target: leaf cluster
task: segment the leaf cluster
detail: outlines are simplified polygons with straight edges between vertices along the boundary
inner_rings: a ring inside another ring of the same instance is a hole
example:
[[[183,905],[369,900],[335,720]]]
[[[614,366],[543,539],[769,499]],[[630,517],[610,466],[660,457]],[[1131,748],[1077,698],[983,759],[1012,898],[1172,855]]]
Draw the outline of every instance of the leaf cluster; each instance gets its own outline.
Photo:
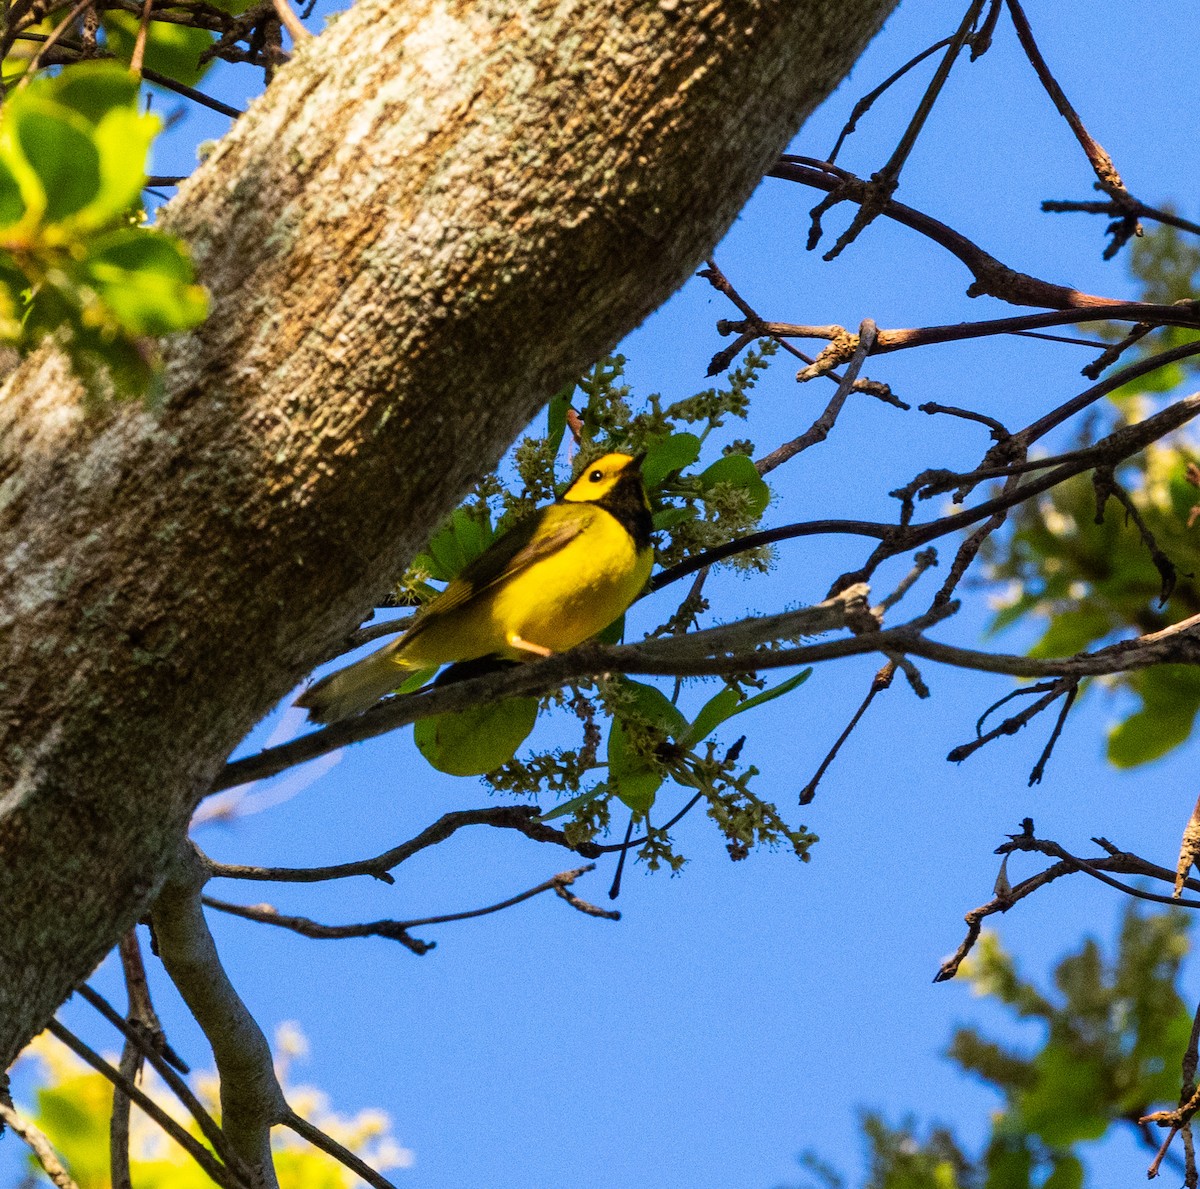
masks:
[[[935,1126],[922,1133],[913,1117],[892,1128],[876,1113],[866,1113],[861,1121],[871,1169],[865,1189],[1080,1189],[1086,1183],[1086,1149],[1117,1126],[1134,1127],[1139,1140],[1155,1149],[1159,1136],[1139,1128],[1136,1120],[1153,1109],[1176,1104],[1180,1091],[1179,1059],[1187,1045],[1193,1021],[1177,989],[1181,966],[1188,949],[1188,916],[1180,910],[1142,914],[1132,905],[1122,917],[1115,954],[1108,958],[1092,937],[1058,963],[1053,973],[1054,991],[1045,991],[1022,977],[993,934],[984,934],[972,962],[963,967],[976,992],[1003,1005],[1014,1018],[1040,1023],[1044,1038],[1032,1052],[1001,1044],[968,1027],[957,1030],[947,1052],[952,1061],[996,1091],[1003,1105],[992,1117],[989,1137],[978,1156],[970,1156],[951,1131]],[[841,1178],[810,1155],[806,1162],[826,1186],[841,1185]]]
[[[752,675],[728,683],[690,714],[681,709],[682,682],[668,695],[656,686],[623,678],[606,679],[542,701],[518,699],[420,721],[414,730],[419,749],[435,768],[458,775],[483,774],[494,791],[515,794],[549,793],[564,800],[544,815],[547,820],[565,818],[564,828],[573,843],[589,842],[609,828],[614,800],[646,829],[637,855],[651,868],[678,870],[684,861],[672,848],[668,829],[653,825],[650,816],[665,786],[672,785],[703,801],[734,859],[743,858],[753,846],[786,844],[803,859],[815,836],[786,824],[775,806],[756,798],[749,784],[757,769],[739,764],[742,740],[720,753],[710,737],[725,721],[796,689],[809,676],[807,670],[766,690]],[[654,516],[657,561],[664,567],[756,528],[771,497],[750,456],[751,443],[734,440],[714,459],[703,458],[710,436],[733,418],[745,418],[752,388],[775,348],[768,342],[729,373],[723,385],[668,404],[657,393],[637,402],[624,378],[624,358],[604,359],[549,404],[545,435],[525,438],[513,451],[510,480],[486,478],[431,539],[397,586],[396,601],[419,605],[438,595],[436,583],[450,580],[518,519],[563,491],[571,480],[560,471],[560,458],[570,430],[571,476],[579,473],[595,458],[607,452],[646,453],[642,471]],[[580,746],[542,750],[515,758],[541,713],[568,703],[583,732]],[[708,607],[702,600],[687,597],[661,631],[686,631]],[[617,641],[624,633],[624,616],[600,638]],[[769,557],[752,554],[734,563],[764,568]],[[411,680],[407,689],[428,679],[424,673]]]
[[[1066,656],[1126,635],[1151,633],[1200,612],[1200,528],[1200,474],[1197,445],[1185,438],[1150,446],[1111,476],[1127,497],[1133,511],[1122,507],[1102,476],[1097,482],[1082,474],[1014,510],[1009,536],[991,539],[986,552],[988,580],[1002,589],[992,627],[994,633],[1021,621],[1042,620],[1046,624],[1030,654],[1037,656]],[[1140,670],[1110,679],[1112,685],[1133,694],[1139,705],[1114,726],[1108,739],[1108,759],[1121,768],[1154,760],[1188,739],[1200,707],[1200,672],[1178,664]],[[1200,271],[1200,250],[1165,225],[1135,242],[1133,265],[1149,301],[1175,301],[1195,294]],[[1176,391],[1196,365],[1191,361],[1166,367],[1114,393],[1104,432],[1141,417]],[[1196,337],[1196,331],[1164,327],[1152,350]]]
[[[32,1109],[21,1111],[47,1136],[80,1189],[110,1189],[110,1116],[113,1105],[113,1085],[46,1034],[41,1035],[25,1051],[22,1061],[38,1061],[42,1074]],[[289,1099],[297,1104],[304,1116],[365,1160],[382,1169],[409,1164],[412,1155],[395,1141],[387,1115],[372,1108],[347,1117],[332,1110],[325,1095],[312,1087],[290,1084],[287,1059],[281,1062]],[[213,1182],[187,1153],[173,1143],[153,1122],[134,1109],[130,1121],[130,1170],[132,1183],[140,1189],[211,1189]],[[276,1172],[281,1189],[349,1189],[363,1183],[341,1163],[279,1128],[273,1140]],[[140,1081],[140,1088],[181,1123],[199,1141],[205,1141],[194,1119],[180,1111],[174,1098],[151,1070]],[[219,1087],[214,1074],[194,1076],[191,1086],[208,1113],[220,1119]],[[306,1044],[292,1026],[284,1025],[277,1041],[286,1056],[296,1056]],[[45,1176],[30,1156],[30,1177]]]
[[[207,315],[207,296],[195,282],[191,262],[179,241],[144,224],[140,203],[148,152],[161,123],[156,117],[137,110],[138,81],[112,63],[85,63],[12,92],[0,110],[0,342],[25,355],[49,337],[64,349],[93,395],[108,390],[120,395],[144,391],[154,375],[156,337],[195,326]]]

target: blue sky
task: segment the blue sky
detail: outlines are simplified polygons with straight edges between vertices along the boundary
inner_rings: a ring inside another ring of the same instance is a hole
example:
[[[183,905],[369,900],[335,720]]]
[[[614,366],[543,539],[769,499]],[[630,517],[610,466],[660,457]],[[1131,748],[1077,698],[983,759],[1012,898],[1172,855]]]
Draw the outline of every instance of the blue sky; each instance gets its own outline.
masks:
[[[239,921],[213,921],[225,961],[265,1028],[295,1019],[312,1043],[303,1075],[326,1090],[340,1110],[383,1107],[416,1163],[394,1175],[406,1189],[713,1189],[799,1182],[795,1153],[810,1147],[852,1175],[861,1168],[855,1113],[863,1106],[951,1122],[969,1144],[982,1138],[995,1098],[940,1057],[955,1023],[974,1023],[1032,1042],[959,984],[932,985],[938,963],[962,938],[962,912],[989,899],[997,865],[991,850],[1029,813],[1042,835],[1083,850],[1094,833],[1170,866],[1196,792],[1188,747],[1144,770],[1118,774],[1103,762],[1104,733],[1120,706],[1096,690],[1079,706],[1039,788],[1025,787],[1049,724],[988,747],[957,768],[943,759],[1007,683],[924,665],[933,696],[922,703],[899,683],[874,708],[804,811],[795,797],[863,694],[877,657],[821,668],[799,692],[744,719],[748,755],[762,770],[758,791],[822,836],[806,865],[779,851],[733,864],[704,818],[687,819],[677,834],[690,863],[678,878],[627,871],[617,924],[585,918],[546,896],[499,915],[424,931],[439,947],[421,959],[386,941],[315,942]],[[904,174],[898,198],[955,226],[1009,264],[1098,293],[1133,295],[1123,262],[1101,262],[1101,220],[1038,212],[1043,197],[1091,197],[1091,171],[1028,68],[1003,17],[992,52],[955,72]],[[1194,109],[1197,84],[1174,4],[1029,0],[1028,18],[1058,79],[1139,198],[1186,204],[1196,190],[1197,122],[1166,114]],[[799,322],[912,326],[997,315],[1010,307],[962,296],[969,279],[960,264],[906,230],[879,220],[834,264],[803,250],[813,192],[767,179],[715,254],[721,267],[764,316]],[[305,865],[370,855],[415,833],[446,810],[490,803],[481,785],[428,770],[405,733],[354,748],[285,803],[198,836],[220,860]],[[986,432],[863,400],[850,404],[831,439],[775,474],[767,525],[823,516],[884,518],[894,514],[886,493],[925,467],[970,464],[986,448]],[[572,865],[570,855],[475,829],[401,867],[394,888],[365,879],[314,889],[214,886],[213,893],[338,922],[458,911],[499,900]],[[1023,339],[943,346],[871,360],[865,370],[911,401],[970,405],[1018,426],[1081,388],[1086,351]],[[636,392],[683,396],[703,387],[718,318],[737,316],[703,281],[692,280],[623,344]],[[1087,931],[1109,938],[1121,904],[1100,886],[1062,880],[997,923],[1026,972],[1043,972]],[[963,4],[907,0],[792,149],[824,157],[856,98],[959,21]],[[784,545],[771,578],[752,583],[727,574],[709,585],[719,618],[820,599],[833,576],[864,557],[856,540],[808,539]],[[790,361],[781,358],[756,393],[748,435],[763,451],[806,428],[827,399],[826,385],[796,386]],[[889,155],[931,66],[892,91],[861,124],[839,161],[866,176]],[[161,978],[156,1000],[176,1045],[199,1067],[209,1064],[204,1043]],[[183,171],[196,139],[220,134],[222,121],[192,114],[172,135],[155,168]],[[1091,1165],[1096,1187],[1143,1177],[1146,1157],[1118,1139]],[[979,594],[939,638],[975,645],[987,616]],[[209,88],[237,104],[255,85],[233,71]],[[22,1154],[10,1137],[0,1142],[0,1180],[15,1183]],[[116,1048],[75,1003],[63,1015],[106,1049]],[[601,900],[612,873],[607,864],[576,890]],[[281,725],[278,712],[246,744],[252,750]],[[120,998],[111,962],[95,980]],[[904,570],[882,571],[879,592]],[[826,218],[836,232],[850,208]],[[1014,878],[1036,869],[1022,857]]]

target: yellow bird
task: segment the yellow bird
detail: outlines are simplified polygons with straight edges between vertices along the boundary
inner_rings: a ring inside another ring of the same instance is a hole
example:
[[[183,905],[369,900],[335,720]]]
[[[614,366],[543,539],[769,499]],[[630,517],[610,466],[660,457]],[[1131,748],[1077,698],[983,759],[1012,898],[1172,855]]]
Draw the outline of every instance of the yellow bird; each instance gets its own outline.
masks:
[[[443,592],[418,612],[405,634],[368,657],[313,684],[297,701],[315,722],[329,723],[359,712],[400,686],[412,671],[485,658],[528,660],[568,649],[601,631],[619,617],[643,589],[652,567],[651,514],[640,471],[642,457],[611,452],[590,464],[557,502],[540,509],[502,535],[450,582]]]

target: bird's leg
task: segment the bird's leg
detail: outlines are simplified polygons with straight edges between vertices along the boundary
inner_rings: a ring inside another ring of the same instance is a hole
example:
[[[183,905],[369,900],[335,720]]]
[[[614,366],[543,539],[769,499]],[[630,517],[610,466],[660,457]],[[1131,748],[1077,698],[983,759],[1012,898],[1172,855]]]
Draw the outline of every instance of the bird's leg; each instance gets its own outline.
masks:
[[[546,658],[554,655],[553,650],[523,639],[514,633],[510,633],[507,637],[507,643],[514,649],[531,653],[540,657]]]

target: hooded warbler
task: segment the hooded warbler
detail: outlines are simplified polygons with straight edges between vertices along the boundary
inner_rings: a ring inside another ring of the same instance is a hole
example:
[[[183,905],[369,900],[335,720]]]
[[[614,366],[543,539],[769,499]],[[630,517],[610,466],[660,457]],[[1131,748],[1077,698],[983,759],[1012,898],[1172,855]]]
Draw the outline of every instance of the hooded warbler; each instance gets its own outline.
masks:
[[[592,462],[555,503],[542,508],[504,533],[452,580],[443,592],[419,611],[404,635],[367,657],[313,684],[297,701],[315,722],[329,723],[362,711],[401,685],[412,671],[485,658],[526,661],[570,648],[604,629],[622,614],[644,587],[652,565],[651,514],[640,471],[642,458],[612,452]]]

